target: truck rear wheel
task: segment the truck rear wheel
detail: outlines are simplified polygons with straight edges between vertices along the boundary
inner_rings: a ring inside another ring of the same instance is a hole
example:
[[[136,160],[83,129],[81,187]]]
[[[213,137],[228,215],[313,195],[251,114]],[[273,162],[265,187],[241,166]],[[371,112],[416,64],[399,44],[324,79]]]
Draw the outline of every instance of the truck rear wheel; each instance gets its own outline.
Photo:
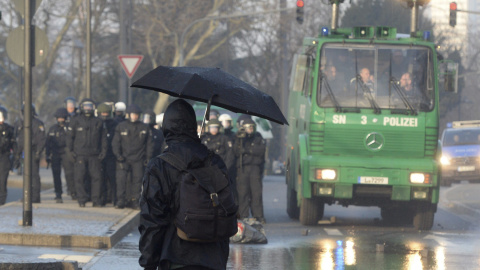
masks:
[[[416,229],[421,230],[429,230],[432,228],[434,219],[434,206],[431,204],[425,204],[423,205],[419,205],[417,208],[415,215],[413,219],[413,224]]]
[[[300,214],[299,218],[302,225],[310,226],[313,225],[317,225],[319,220],[323,218],[324,212],[324,202],[321,200],[317,198],[303,198],[302,201],[300,208]]]
[[[287,188],[287,213],[290,218],[298,220],[300,211],[297,202],[297,194],[296,190],[291,187],[295,185],[296,184],[291,183],[291,181],[295,181],[293,176],[296,172],[295,170],[291,171],[291,160],[289,157],[287,164],[286,180]],[[299,177],[301,177],[300,174]]]
[[[288,187],[287,188],[287,213],[290,218],[298,220],[300,218],[299,217],[300,210],[297,204],[297,193],[295,189]]]

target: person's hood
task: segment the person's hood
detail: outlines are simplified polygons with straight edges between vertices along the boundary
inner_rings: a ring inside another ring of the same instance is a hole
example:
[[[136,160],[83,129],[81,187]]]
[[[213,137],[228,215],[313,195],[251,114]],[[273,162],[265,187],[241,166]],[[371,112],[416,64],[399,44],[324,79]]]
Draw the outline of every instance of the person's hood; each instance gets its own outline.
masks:
[[[164,135],[167,144],[172,141],[183,141],[181,142],[189,141],[200,142],[197,132],[197,125],[195,112],[193,108],[189,103],[182,99],[178,99],[170,104],[167,108],[164,114],[164,118],[162,128]]]

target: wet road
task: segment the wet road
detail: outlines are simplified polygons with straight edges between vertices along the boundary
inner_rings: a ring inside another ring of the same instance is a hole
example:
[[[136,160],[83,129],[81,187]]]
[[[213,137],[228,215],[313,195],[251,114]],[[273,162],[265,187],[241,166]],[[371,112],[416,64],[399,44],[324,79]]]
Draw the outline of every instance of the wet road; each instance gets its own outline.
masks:
[[[396,269],[480,269],[480,239],[478,218],[472,217],[461,219],[456,215],[440,208],[436,215],[434,228],[428,232],[420,232],[410,227],[386,226],[381,220],[379,207],[356,207],[326,206],[323,224],[309,227],[302,226],[299,222],[289,219],[286,213],[285,182],[283,177],[269,176],[264,179],[264,200],[267,223],[265,228],[269,243],[265,245],[232,244],[227,269]],[[141,269],[138,265],[138,232],[134,231],[112,249],[99,252],[83,269]],[[333,216],[335,223],[328,222]]]

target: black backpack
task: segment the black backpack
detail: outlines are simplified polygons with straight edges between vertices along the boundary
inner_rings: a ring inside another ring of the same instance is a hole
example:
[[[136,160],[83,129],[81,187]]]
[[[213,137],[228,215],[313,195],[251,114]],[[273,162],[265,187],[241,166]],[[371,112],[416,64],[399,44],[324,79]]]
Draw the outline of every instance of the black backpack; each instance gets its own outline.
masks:
[[[210,242],[222,240],[226,240],[237,233],[237,215],[238,206],[235,201],[233,189],[227,176],[216,166],[212,165],[211,160],[213,155],[213,151],[204,162],[204,166],[193,168],[187,168],[187,165],[179,158],[171,153],[167,152],[158,156],[181,172],[178,181],[178,205],[176,205],[177,211],[174,222],[177,228],[177,235],[184,240],[198,242]]]

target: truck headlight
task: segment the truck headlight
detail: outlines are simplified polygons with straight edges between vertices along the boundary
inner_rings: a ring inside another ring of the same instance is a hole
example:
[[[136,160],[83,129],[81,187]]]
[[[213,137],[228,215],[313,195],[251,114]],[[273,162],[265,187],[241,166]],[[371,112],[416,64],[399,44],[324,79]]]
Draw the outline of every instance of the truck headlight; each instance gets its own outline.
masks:
[[[332,169],[316,169],[316,179],[319,180],[335,180],[336,178],[336,170]]]
[[[450,158],[446,156],[442,156],[440,160],[440,163],[443,165],[450,165]]]
[[[430,184],[430,174],[426,173],[411,173],[410,176],[410,181],[411,183],[420,184]]]

